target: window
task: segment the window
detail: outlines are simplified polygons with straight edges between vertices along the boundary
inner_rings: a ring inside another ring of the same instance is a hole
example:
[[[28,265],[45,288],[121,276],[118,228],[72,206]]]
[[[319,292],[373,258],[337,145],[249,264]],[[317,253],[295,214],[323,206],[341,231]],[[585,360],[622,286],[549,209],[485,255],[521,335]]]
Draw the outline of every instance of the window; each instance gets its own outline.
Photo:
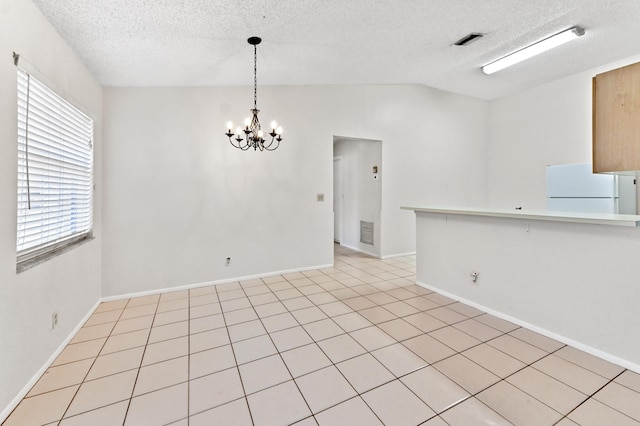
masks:
[[[17,247],[17,259],[18,271],[25,269],[67,249],[71,246],[91,237],[93,210],[93,121],[87,116],[28,73],[18,68],[18,160]]]

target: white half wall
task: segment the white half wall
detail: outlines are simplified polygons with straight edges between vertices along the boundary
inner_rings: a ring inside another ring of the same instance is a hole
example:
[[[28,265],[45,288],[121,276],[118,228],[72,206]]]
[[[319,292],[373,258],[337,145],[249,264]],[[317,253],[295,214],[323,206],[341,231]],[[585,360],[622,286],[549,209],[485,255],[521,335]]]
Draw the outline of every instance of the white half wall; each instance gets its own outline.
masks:
[[[12,402],[101,297],[101,152],[102,108],[101,88],[54,29],[29,0],[1,0],[0,5],[0,139],[0,245],[0,334],[2,341],[0,348],[0,412]],[[17,154],[17,76],[11,55],[15,51],[21,55],[22,64],[27,60],[39,78],[94,119],[95,131],[94,147],[95,159],[94,240],[21,273],[16,274]],[[51,332],[51,316],[54,311],[58,312],[59,323],[56,329]]]
[[[536,328],[543,333],[640,372],[640,341],[637,337],[640,323],[637,306],[640,302],[640,263],[636,260],[640,247],[640,228],[615,226],[443,214],[417,213],[417,281],[422,283]],[[472,280],[471,275],[474,271],[479,273],[476,284]]]
[[[284,141],[276,152],[243,152],[231,147],[224,133],[227,120],[239,122],[248,114],[253,89],[249,87],[201,88],[105,88],[104,93],[104,168],[105,188],[104,197],[103,296],[108,296],[329,264],[333,262],[333,215],[332,211],[333,135],[343,135],[364,139],[383,140],[382,221],[382,256],[415,251],[415,223],[412,213],[400,210],[400,205],[422,205],[434,200],[470,206],[486,201],[485,157],[488,103],[420,86],[401,86],[351,86],[259,87],[259,105],[263,122],[268,123],[275,118],[284,128]],[[316,194],[325,194],[325,202],[316,202]],[[226,257],[233,259],[228,267],[224,266]]]

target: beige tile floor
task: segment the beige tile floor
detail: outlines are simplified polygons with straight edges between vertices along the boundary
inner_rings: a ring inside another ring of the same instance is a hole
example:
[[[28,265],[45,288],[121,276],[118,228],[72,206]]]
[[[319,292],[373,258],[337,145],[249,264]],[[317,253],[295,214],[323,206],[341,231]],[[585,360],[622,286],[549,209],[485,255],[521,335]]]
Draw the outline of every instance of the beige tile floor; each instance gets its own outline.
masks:
[[[379,260],[336,246],[335,267],[111,302],[102,304],[6,421],[5,425],[288,425],[510,425],[640,425],[640,375],[415,285],[415,261],[413,257]]]

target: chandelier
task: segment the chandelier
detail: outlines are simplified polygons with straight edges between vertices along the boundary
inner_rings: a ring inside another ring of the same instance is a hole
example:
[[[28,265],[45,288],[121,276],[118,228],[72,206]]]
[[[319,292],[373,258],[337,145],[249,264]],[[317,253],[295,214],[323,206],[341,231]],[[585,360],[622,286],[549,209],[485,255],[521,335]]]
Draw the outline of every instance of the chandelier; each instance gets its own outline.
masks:
[[[257,37],[251,37],[247,40],[249,44],[254,46],[254,106],[251,110],[251,118],[247,117],[244,122],[244,129],[240,127],[236,127],[235,134],[233,131],[233,123],[228,121],[226,135],[233,146],[242,150],[247,150],[251,148],[255,150],[264,150],[273,151],[278,148],[282,138],[282,127],[279,127],[274,120],[271,124],[271,131],[265,135],[261,127],[258,117],[259,110],[257,108],[257,45],[261,43],[261,38]],[[271,136],[270,141],[267,142],[266,135]]]

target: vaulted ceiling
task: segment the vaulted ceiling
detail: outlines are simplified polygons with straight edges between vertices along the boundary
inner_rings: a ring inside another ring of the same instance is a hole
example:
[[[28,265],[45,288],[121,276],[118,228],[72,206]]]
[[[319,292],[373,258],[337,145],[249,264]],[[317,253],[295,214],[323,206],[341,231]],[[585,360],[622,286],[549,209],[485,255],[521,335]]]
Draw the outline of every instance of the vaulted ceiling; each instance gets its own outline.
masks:
[[[482,99],[493,99],[640,53],[640,0],[259,0],[33,0],[103,86],[174,86],[253,85],[253,49],[246,41],[249,36],[260,36],[264,40],[258,47],[258,83],[268,85],[358,84],[421,84]],[[482,74],[481,66],[517,49],[574,25],[585,27],[586,35],[559,48],[490,76]],[[454,42],[471,32],[483,33],[484,37],[464,47],[454,46]]]

